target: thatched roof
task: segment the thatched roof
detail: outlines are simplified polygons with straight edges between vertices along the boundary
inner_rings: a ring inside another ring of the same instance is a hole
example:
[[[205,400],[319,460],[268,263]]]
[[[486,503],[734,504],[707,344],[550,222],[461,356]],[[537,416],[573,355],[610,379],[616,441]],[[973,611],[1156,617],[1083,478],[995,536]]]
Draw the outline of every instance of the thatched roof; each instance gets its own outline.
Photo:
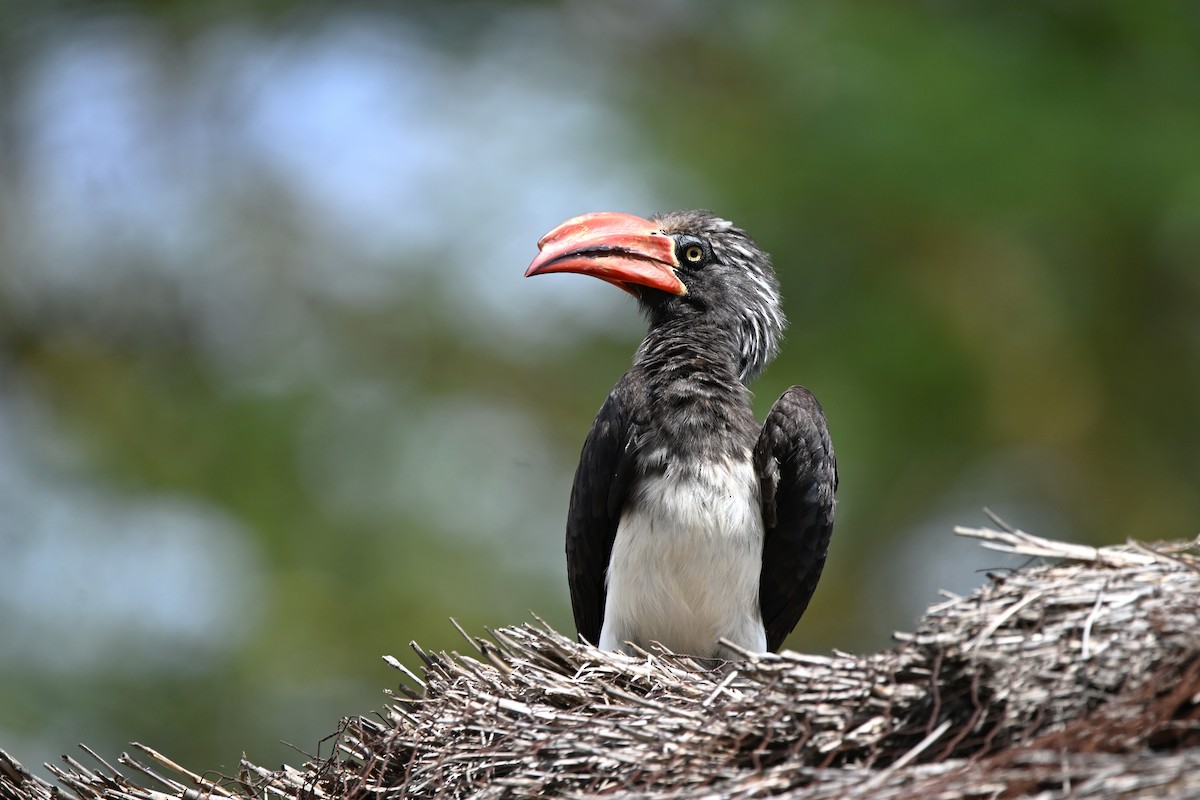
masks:
[[[244,762],[237,778],[200,777],[146,747],[119,759],[123,773],[88,750],[89,766],[72,760],[52,769],[55,787],[0,753],[0,800],[51,800],[57,791],[94,800],[162,800],[197,797],[356,800],[410,797],[584,796],[598,793],[675,798],[811,797],[815,798],[1200,797],[1200,561],[1191,544],[1094,548],[1040,539],[1020,532],[959,529],[993,548],[1036,557],[1039,563],[993,577],[984,588],[930,608],[917,630],[888,651],[867,656],[782,654],[751,657],[731,672],[706,672],[682,657],[662,653],[635,658],[600,652],[540,626],[500,629],[484,640],[468,636],[470,654],[422,654],[423,676],[405,673],[401,689],[378,717],[343,720],[331,758],[276,772]]]

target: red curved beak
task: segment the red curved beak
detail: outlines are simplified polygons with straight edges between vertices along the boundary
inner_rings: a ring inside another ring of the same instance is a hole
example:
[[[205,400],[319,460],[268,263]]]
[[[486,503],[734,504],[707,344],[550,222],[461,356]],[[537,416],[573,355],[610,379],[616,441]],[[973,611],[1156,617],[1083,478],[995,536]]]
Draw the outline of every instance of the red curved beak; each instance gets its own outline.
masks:
[[[539,254],[528,267],[525,276],[561,272],[578,273],[597,277],[636,295],[635,286],[645,286],[678,295],[686,294],[687,290],[675,271],[679,264],[674,252],[674,241],[649,221],[632,215],[616,212],[597,212],[575,217],[557,226],[538,242]]]

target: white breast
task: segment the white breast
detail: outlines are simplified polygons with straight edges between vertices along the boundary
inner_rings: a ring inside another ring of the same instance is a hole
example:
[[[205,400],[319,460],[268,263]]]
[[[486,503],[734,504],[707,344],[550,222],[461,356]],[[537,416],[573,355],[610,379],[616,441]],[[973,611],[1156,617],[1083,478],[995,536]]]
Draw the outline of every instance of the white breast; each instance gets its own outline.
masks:
[[[656,641],[677,652],[704,657],[723,656],[717,640],[723,637],[749,651],[766,651],[766,639],[758,604],[763,535],[759,481],[749,461],[725,461],[693,471],[674,471],[640,482],[620,521],[607,574],[607,599],[599,646],[618,651],[627,640],[645,648]]]

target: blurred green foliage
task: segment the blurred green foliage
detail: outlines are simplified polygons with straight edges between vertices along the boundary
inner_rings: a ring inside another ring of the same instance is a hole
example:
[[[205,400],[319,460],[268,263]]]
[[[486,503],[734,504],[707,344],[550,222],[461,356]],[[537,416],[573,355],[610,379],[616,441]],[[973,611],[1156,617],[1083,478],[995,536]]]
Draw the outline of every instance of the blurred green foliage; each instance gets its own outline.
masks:
[[[201,80],[205,44],[221,34],[247,37],[266,53],[318,44],[320,34],[365,19],[410,34],[437,54],[441,70],[480,69],[479,97],[521,80],[604,108],[608,151],[580,142],[577,154],[601,183],[610,174],[634,176],[664,208],[707,206],[745,226],[775,257],[792,323],[784,353],[755,388],[760,413],[792,382],[810,386],[826,406],[842,471],[839,518],[828,575],[790,645],[806,649],[882,647],[940,587],[935,554],[954,549],[947,522],[976,523],[985,504],[1029,530],[1097,542],[1192,537],[1200,512],[1200,12],[1184,2],[994,3],[523,4],[431,3],[331,6],[282,2],[209,5],[180,1],[23,9],[2,4],[0,140],[0,375],[80,450],[97,487],[125,496],[184,495],[233,518],[259,554],[248,635],[180,670],[47,672],[10,654],[0,664],[0,730],[29,744],[0,742],[25,759],[85,739],[107,754],[138,738],[193,767],[232,771],[242,750],[258,761],[296,760],[279,738],[311,752],[340,716],[378,707],[391,676],[377,659],[416,638],[427,648],[458,647],[447,616],[472,629],[527,621],[530,609],[564,630],[570,619],[558,557],[570,470],[594,412],[627,363],[641,331],[631,315],[590,331],[548,308],[554,332],[526,341],[483,317],[481,336],[461,295],[519,277],[521,257],[468,274],[445,262],[466,258],[405,240],[372,257],[405,273],[361,304],[328,302],[285,276],[314,244],[299,202],[266,171],[239,172],[237,196],[187,223],[210,233],[213,254],[231,241],[249,242],[214,283],[242,269],[277,270],[263,318],[297,304],[303,320],[270,354],[240,371],[215,359],[172,276],[147,317],[129,299],[163,287],[92,279],[94,294],[49,289],[34,302],[20,281],[45,254],[25,239],[21,220],[38,219],[38,172],[27,168],[31,107],[44,46],[104,37],[113,25],[148,47],[162,78],[164,128],[189,110],[173,107],[170,89]],[[430,240],[451,243],[472,228],[474,215],[504,217],[518,196],[549,190],[522,156],[497,166],[501,179],[468,179],[494,129],[448,130],[458,148],[443,168],[463,211],[440,218]],[[421,509],[378,500],[393,462],[375,452],[385,444],[420,458],[433,475],[399,475],[394,487],[435,485]],[[320,422],[363,381],[374,388],[350,440]],[[529,246],[559,219],[594,208],[559,203],[526,216],[511,236]],[[484,426],[520,418],[546,447],[516,456]],[[457,513],[478,485],[500,486],[494,531]],[[324,365],[275,382],[273,369],[316,336]],[[146,256],[133,229],[128,247],[97,254],[90,269],[103,276]],[[310,460],[341,442],[351,457],[314,471]],[[173,276],[201,269],[209,254],[186,251]],[[487,63],[496,40],[512,42],[513,61]],[[343,476],[352,500],[331,502],[324,490]],[[0,545],[16,534],[0,506]],[[525,130],[535,143],[545,120],[535,114]]]

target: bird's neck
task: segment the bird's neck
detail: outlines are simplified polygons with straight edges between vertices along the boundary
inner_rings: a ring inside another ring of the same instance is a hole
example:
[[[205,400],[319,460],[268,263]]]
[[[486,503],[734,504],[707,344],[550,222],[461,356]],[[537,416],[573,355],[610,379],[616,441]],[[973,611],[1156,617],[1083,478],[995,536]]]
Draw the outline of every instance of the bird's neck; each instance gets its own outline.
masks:
[[[731,369],[737,380],[747,386],[755,379],[774,356],[778,337],[786,323],[778,309],[743,309],[739,312],[722,311],[700,304],[671,303],[652,298],[640,303],[649,323],[649,332],[639,351],[639,357],[644,354],[653,358],[655,351],[672,352],[682,349],[699,356],[706,368]]]
[[[750,392],[740,379],[738,344],[728,332],[717,328],[710,329],[702,323],[691,321],[687,324],[661,324],[652,326],[637,353],[634,368],[641,373],[651,413],[645,421],[655,445],[680,458],[710,459],[714,457],[747,458],[757,435],[757,426],[750,405]]]
[[[661,382],[694,381],[724,385],[739,394],[746,394],[740,380],[740,349],[734,336],[728,330],[699,321],[686,319],[675,319],[652,325],[637,352],[635,363],[646,371],[647,375]]]

